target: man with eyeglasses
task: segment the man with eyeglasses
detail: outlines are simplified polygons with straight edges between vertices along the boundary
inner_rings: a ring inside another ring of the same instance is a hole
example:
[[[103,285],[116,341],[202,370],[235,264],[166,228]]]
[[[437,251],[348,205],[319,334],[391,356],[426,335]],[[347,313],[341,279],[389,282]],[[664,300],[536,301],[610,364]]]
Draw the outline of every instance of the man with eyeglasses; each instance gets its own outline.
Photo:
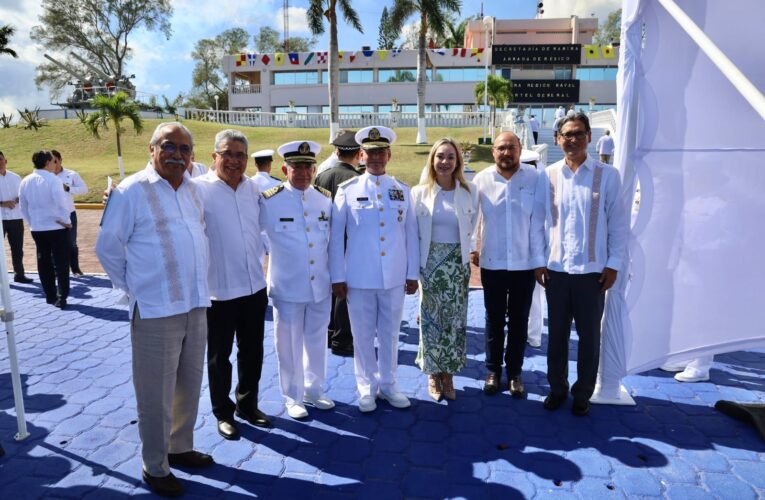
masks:
[[[326,334],[331,305],[331,291],[328,261],[328,250],[332,201],[330,191],[311,185],[320,146],[312,141],[293,141],[279,146],[278,152],[284,159],[282,171],[288,180],[264,192],[260,202],[260,222],[268,237],[272,251],[269,259],[268,286],[274,309],[274,328],[280,387],[288,416],[295,419],[308,417],[307,404],[319,410],[330,410],[335,406],[334,402],[323,394],[323,387],[326,375]]]
[[[261,258],[263,253],[258,203],[260,190],[256,182],[244,175],[248,160],[248,139],[238,130],[228,129],[215,135],[212,170],[192,181],[198,187],[204,207],[205,231],[209,241],[212,257],[208,273],[211,305],[207,312],[208,374],[212,410],[217,420],[217,430],[222,437],[231,440],[239,438],[239,431],[234,418],[235,414],[255,426],[270,427],[272,422],[258,407],[258,398],[263,359],[264,324],[268,301]],[[235,389],[235,402],[230,399],[232,380],[232,365],[229,360],[233,346],[236,337],[238,383]]]
[[[590,158],[587,151],[591,133],[588,117],[581,112],[562,118],[557,142],[564,154],[564,159],[548,167],[540,176],[536,191],[531,240],[533,254],[544,257],[546,265],[535,269],[535,278],[545,288],[548,307],[548,342],[547,361],[550,392],[544,401],[544,408],[551,411],[558,409],[568,397],[568,345],[572,318],[575,322],[578,338],[577,379],[570,391],[574,398],[572,413],[578,417],[589,414],[589,400],[594,391],[599,363],[601,325],[606,291],[612,287],[620,270],[624,268],[629,231],[629,213],[622,198],[620,177],[616,168]]]
[[[125,292],[129,301],[133,378],[137,404],[139,434],[142,445],[143,479],[155,493],[166,496],[177,496],[183,492],[183,487],[169,467],[206,467],[214,463],[211,456],[193,450],[193,431],[196,420],[202,379],[207,329],[206,309],[210,304],[207,273],[209,264],[208,245],[200,190],[186,174],[193,150],[193,139],[189,130],[179,122],[159,123],[148,145],[151,159],[145,169],[125,179],[110,195],[94,251],[115,287]]]

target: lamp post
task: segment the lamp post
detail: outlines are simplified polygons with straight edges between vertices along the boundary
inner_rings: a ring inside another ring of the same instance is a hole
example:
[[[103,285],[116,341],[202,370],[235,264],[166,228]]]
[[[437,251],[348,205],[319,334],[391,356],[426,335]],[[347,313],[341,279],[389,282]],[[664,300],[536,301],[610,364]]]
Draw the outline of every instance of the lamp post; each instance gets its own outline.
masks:
[[[215,103],[216,117],[216,121],[219,122],[220,122],[219,108],[218,105],[219,100],[219,96],[220,95],[216,94],[214,96]]]
[[[484,93],[484,112],[487,116],[485,121],[485,125],[483,135],[483,143],[486,143],[487,132],[492,125],[490,122],[491,118],[490,114],[488,111],[488,77],[489,65],[488,63],[490,55],[489,48],[489,31],[492,26],[492,16],[485,16],[482,21],[484,27],[485,37],[485,58],[484,56],[485,64]],[[493,129],[492,134],[493,136]]]

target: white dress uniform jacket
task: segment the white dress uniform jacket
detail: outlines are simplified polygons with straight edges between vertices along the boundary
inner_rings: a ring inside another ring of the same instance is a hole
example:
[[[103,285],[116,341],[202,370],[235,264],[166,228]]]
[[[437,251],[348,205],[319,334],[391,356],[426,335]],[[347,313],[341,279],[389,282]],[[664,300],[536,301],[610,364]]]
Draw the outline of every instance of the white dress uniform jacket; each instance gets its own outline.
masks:
[[[547,266],[550,270],[572,274],[599,273],[606,267],[619,271],[624,268],[629,232],[629,214],[621,194],[621,183],[619,173],[614,167],[594,160],[588,156],[585,162],[573,173],[564,160],[558,161],[540,174],[535,197],[534,220],[532,231],[532,247],[535,255],[543,255]]]
[[[87,194],[88,189],[86,184],[78,173],[70,169],[62,168],[61,172],[55,175],[61,180],[64,185],[69,187],[69,191],[66,191],[68,203],[68,208],[70,213],[75,211],[74,200],[74,196]]]
[[[266,233],[272,250],[269,259],[268,281],[269,295],[276,299],[292,302],[318,302],[328,297],[331,292],[328,258],[328,249],[330,233],[330,219],[332,207],[331,197],[311,186],[304,191],[296,190],[288,181],[264,193],[260,201],[260,226]]]
[[[19,190],[20,206],[23,218],[27,221],[31,231],[47,231],[65,229],[59,222],[70,224],[70,212],[67,205],[67,196],[62,183],[53,173],[43,169],[36,169],[21,181]]]
[[[332,233],[330,245],[330,267],[332,283],[346,282],[348,287],[363,289],[388,289],[405,285],[405,280],[417,280],[419,276],[419,252],[417,222],[413,209],[409,189],[406,185],[387,175],[376,176],[366,173],[340,184],[335,198],[332,215]],[[347,250],[343,246],[347,232]]]
[[[471,191],[466,190],[458,183],[455,189],[454,202],[459,228],[462,262],[464,264],[468,264],[473,234],[478,215],[479,194],[476,186],[470,182],[466,182]],[[420,267],[425,268],[431,243],[434,201],[442,188],[436,182],[432,190],[426,185],[418,185],[412,188],[412,197],[418,224],[420,257]]]
[[[521,163],[519,168],[508,181],[497,172],[496,166],[492,166],[478,173],[473,180],[478,189],[480,201],[480,212],[476,235],[481,238],[480,265],[483,269],[513,271],[533,269],[545,265],[542,256],[533,254],[530,239],[530,234],[536,187],[539,173],[534,167]]]
[[[254,175],[251,178],[258,186],[261,192],[262,193],[282,183],[282,181],[273,177],[266,172],[259,171]]]
[[[6,169],[6,175],[0,175],[0,201],[7,201],[16,200],[19,196],[21,177],[17,174]],[[2,220],[13,220],[22,219],[22,215],[20,205],[16,204],[14,208],[0,207],[0,213],[2,213]]]
[[[205,230],[203,201],[187,173],[177,191],[150,166],[125,179],[110,195],[95,248],[96,253],[115,288],[125,291],[129,300],[129,312],[131,319],[136,302],[142,319],[159,318],[186,313],[195,308],[210,306],[208,285],[209,251]]]
[[[267,287],[261,262],[263,251],[259,221],[259,205],[260,191],[257,186],[251,179],[244,177],[235,191],[230,187],[212,170],[190,181],[196,185],[204,204],[205,232],[209,241],[211,253],[215,258],[211,259],[208,276],[209,287],[212,300],[223,301],[251,295]]]

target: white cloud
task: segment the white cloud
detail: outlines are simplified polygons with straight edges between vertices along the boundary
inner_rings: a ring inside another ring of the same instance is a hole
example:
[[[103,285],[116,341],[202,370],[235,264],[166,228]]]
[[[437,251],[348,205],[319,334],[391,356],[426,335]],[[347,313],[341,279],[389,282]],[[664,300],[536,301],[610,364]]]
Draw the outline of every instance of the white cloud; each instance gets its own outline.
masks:
[[[311,34],[307,19],[307,9],[300,7],[289,7],[288,11],[289,15],[289,28],[290,36],[294,36],[297,34]],[[283,8],[279,8],[273,18],[273,27],[282,33],[283,27]]]
[[[576,15],[580,17],[592,17],[593,14],[602,24],[606,19],[608,14],[617,9],[621,8],[622,0],[548,0],[544,2],[544,18],[566,18],[572,15]]]

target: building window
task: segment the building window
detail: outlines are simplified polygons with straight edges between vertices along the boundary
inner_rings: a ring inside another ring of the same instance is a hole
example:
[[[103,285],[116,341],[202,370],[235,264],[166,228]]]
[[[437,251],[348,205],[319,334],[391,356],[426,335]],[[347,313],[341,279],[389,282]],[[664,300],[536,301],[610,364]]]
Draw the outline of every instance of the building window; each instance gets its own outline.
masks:
[[[399,110],[404,113],[417,113],[417,104],[399,104]],[[391,113],[391,105],[378,105],[378,113]],[[424,106],[427,112],[429,109],[429,105]]]
[[[340,113],[374,113],[374,105],[342,105],[338,107]],[[322,106],[322,113],[330,113],[330,106]]]
[[[416,68],[403,68],[401,69],[382,69],[378,70],[378,82],[416,82]]]
[[[572,72],[571,68],[554,68],[554,80],[572,80]]]
[[[274,85],[279,85],[314,84],[319,83],[317,71],[309,71],[301,72],[295,71],[297,72],[273,72]]]
[[[309,112],[307,106],[295,106],[293,110],[287,106],[276,106],[278,107],[274,107],[274,113],[285,113],[289,111],[294,111],[298,113],[305,113]]]
[[[472,67],[470,68],[436,68],[436,81],[453,81],[457,82],[459,81],[463,82],[468,81],[483,81],[485,77],[485,68]]]
[[[582,80],[615,80],[617,73],[617,67],[591,67],[587,68],[579,67],[577,70],[577,79]]]
[[[350,83],[373,83],[373,70],[339,70],[339,83],[343,84]],[[322,70],[322,83],[328,83],[329,79],[328,70]]]

